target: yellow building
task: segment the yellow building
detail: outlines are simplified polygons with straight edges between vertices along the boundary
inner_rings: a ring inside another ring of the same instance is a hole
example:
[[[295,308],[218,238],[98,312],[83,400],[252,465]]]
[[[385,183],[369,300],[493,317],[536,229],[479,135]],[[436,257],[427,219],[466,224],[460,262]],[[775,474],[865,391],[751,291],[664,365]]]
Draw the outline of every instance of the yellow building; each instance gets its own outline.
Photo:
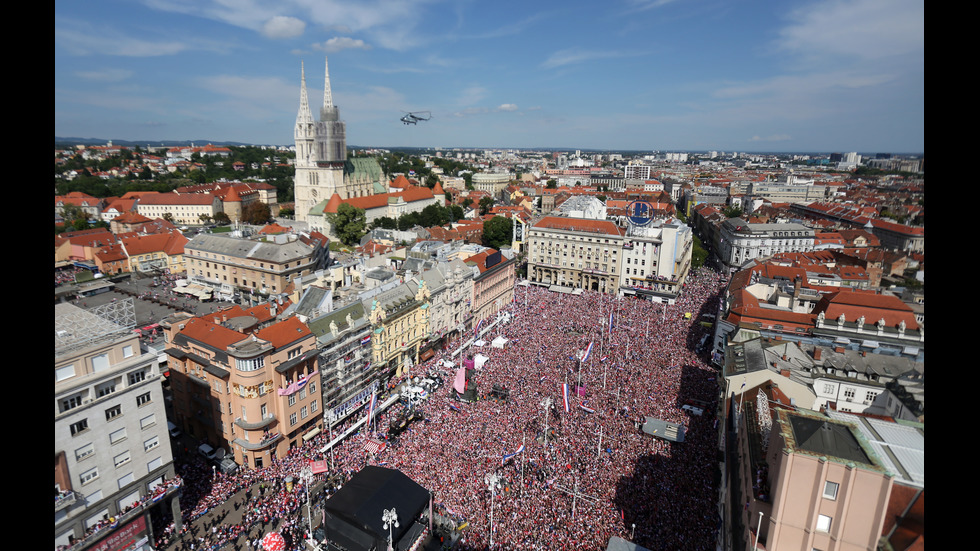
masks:
[[[397,376],[405,375],[418,361],[419,350],[424,341],[430,337],[430,292],[424,280],[418,283],[414,281],[380,293],[365,303],[372,326],[372,350],[375,364]]]

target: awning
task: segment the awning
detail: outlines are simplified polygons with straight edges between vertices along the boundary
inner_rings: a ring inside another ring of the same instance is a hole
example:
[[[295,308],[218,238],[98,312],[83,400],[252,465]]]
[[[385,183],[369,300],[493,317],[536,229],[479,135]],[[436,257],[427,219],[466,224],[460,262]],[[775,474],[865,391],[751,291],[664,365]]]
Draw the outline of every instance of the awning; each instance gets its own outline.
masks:
[[[309,431],[302,436],[303,441],[305,442],[314,437],[321,432],[321,428],[319,427],[315,427],[315,428]]]

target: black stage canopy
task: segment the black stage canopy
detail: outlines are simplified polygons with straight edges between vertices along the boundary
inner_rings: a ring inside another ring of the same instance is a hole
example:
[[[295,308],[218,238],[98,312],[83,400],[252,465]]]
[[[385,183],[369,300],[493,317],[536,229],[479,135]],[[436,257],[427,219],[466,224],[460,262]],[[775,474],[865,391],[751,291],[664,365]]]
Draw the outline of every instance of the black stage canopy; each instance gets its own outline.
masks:
[[[367,466],[356,474],[347,482],[326,502],[325,509],[326,540],[331,549],[344,549],[348,551],[360,551],[383,550],[387,548],[388,530],[384,526],[382,517],[385,510],[395,508],[400,526],[392,529],[392,536],[397,545],[409,533],[414,521],[428,506],[430,492],[399,471],[375,466]]]

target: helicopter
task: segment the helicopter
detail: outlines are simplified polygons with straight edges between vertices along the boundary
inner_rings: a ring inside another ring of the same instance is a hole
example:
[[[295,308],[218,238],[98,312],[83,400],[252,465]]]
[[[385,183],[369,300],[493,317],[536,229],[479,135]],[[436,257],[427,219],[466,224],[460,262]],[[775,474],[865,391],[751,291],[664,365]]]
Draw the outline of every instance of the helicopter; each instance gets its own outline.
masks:
[[[431,117],[431,113],[428,111],[421,111],[419,112],[408,112],[400,119],[405,125],[412,124],[417,124],[418,121],[428,121]]]

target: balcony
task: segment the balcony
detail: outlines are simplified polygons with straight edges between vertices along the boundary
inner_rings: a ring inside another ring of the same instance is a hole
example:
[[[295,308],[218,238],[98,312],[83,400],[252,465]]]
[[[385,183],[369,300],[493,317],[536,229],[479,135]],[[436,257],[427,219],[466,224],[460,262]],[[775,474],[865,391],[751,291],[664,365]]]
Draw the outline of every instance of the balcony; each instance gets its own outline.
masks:
[[[249,442],[240,438],[233,439],[233,444],[237,444],[247,451],[255,451],[270,447],[282,440],[283,438],[282,433],[273,433],[275,434],[264,436],[259,443],[255,443]]]
[[[55,495],[55,513],[70,506],[76,502],[78,496],[73,490],[65,490]]]
[[[265,417],[260,421],[252,423],[249,423],[239,417],[234,420],[235,425],[245,430],[262,430],[276,422],[276,416],[271,414]]]

